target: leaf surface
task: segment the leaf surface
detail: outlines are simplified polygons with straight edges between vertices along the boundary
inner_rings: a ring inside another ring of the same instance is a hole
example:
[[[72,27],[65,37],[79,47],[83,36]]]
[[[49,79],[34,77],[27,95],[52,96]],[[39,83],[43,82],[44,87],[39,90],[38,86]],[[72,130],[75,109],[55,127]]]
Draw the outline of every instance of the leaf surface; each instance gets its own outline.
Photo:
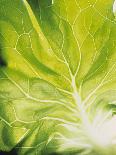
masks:
[[[14,147],[20,155],[29,154],[47,155],[54,152],[63,154],[98,155],[115,155],[116,151],[116,101],[116,42],[116,23],[113,11],[113,0],[91,0],[87,1],[81,0],[28,0],[19,1],[17,0],[12,1],[4,0],[0,0],[0,56],[1,63],[0,72],[0,134],[1,138],[0,143],[0,150],[10,151]]]

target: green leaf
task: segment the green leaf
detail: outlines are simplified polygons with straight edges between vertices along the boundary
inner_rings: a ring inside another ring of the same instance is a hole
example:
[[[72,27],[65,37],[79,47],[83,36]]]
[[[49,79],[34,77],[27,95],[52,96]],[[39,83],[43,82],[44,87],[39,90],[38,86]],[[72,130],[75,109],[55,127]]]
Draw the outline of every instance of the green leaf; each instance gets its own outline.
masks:
[[[83,0],[25,0],[21,1],[17,0],[0,0],[0,56],[0,100],[0,150],[5,151],[10,151],[13,147],[19,155],[34,154],[43,155],[47,155],[52,153],[56,153],[64,155],[72,154],[87,155],[103,155],[116,154],[116,81],[116,25],[115,18],[113,12],[113,0],[91,0],[87,1]]]

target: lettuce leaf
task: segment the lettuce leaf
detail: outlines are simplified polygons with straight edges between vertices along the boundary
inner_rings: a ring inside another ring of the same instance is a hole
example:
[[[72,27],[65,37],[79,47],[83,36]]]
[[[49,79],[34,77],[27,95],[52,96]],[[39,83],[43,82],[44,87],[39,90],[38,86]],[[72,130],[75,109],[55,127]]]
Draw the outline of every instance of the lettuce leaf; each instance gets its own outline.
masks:
[[[22,0],[1,0],[0,5],[0,78],[0,150],[5,151],[11,151],[14,147],[19,155],[47,155],[56,153],[64,155],[77,155],[115,155],[116,153],[116,67],[116,23],[113,11],[113,0],[91,0],[87,1],[83,0]]]

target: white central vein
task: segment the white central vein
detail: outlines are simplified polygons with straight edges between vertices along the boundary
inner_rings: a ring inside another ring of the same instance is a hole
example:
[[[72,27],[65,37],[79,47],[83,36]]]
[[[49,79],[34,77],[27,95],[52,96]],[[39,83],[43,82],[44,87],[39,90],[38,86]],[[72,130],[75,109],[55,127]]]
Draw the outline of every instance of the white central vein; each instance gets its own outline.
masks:
[[[76,77],[72,76],[72,81],[73,93],[73,97],[77,106],[77,109],[79,109],[80,117],[80,119],[83,125],[88,128],[90,125],[87,113],[85,109],[85,108],[82,103],[83,103],[81,97],[78,92],[77,89],[76,85],[75,78]]]

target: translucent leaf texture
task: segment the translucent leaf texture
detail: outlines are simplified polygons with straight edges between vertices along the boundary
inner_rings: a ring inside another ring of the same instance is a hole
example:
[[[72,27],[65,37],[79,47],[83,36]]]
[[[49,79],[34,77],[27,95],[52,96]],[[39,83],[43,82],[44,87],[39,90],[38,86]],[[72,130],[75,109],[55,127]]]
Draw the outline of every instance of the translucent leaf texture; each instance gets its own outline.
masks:
[[[116,155],[116,67],[116,24],[115,17],[113,13],[113,0],[27,0],[0,0],[0,150],[8,152],[14,148],[18,155],[48,155],[52,154],[65,155]]]

